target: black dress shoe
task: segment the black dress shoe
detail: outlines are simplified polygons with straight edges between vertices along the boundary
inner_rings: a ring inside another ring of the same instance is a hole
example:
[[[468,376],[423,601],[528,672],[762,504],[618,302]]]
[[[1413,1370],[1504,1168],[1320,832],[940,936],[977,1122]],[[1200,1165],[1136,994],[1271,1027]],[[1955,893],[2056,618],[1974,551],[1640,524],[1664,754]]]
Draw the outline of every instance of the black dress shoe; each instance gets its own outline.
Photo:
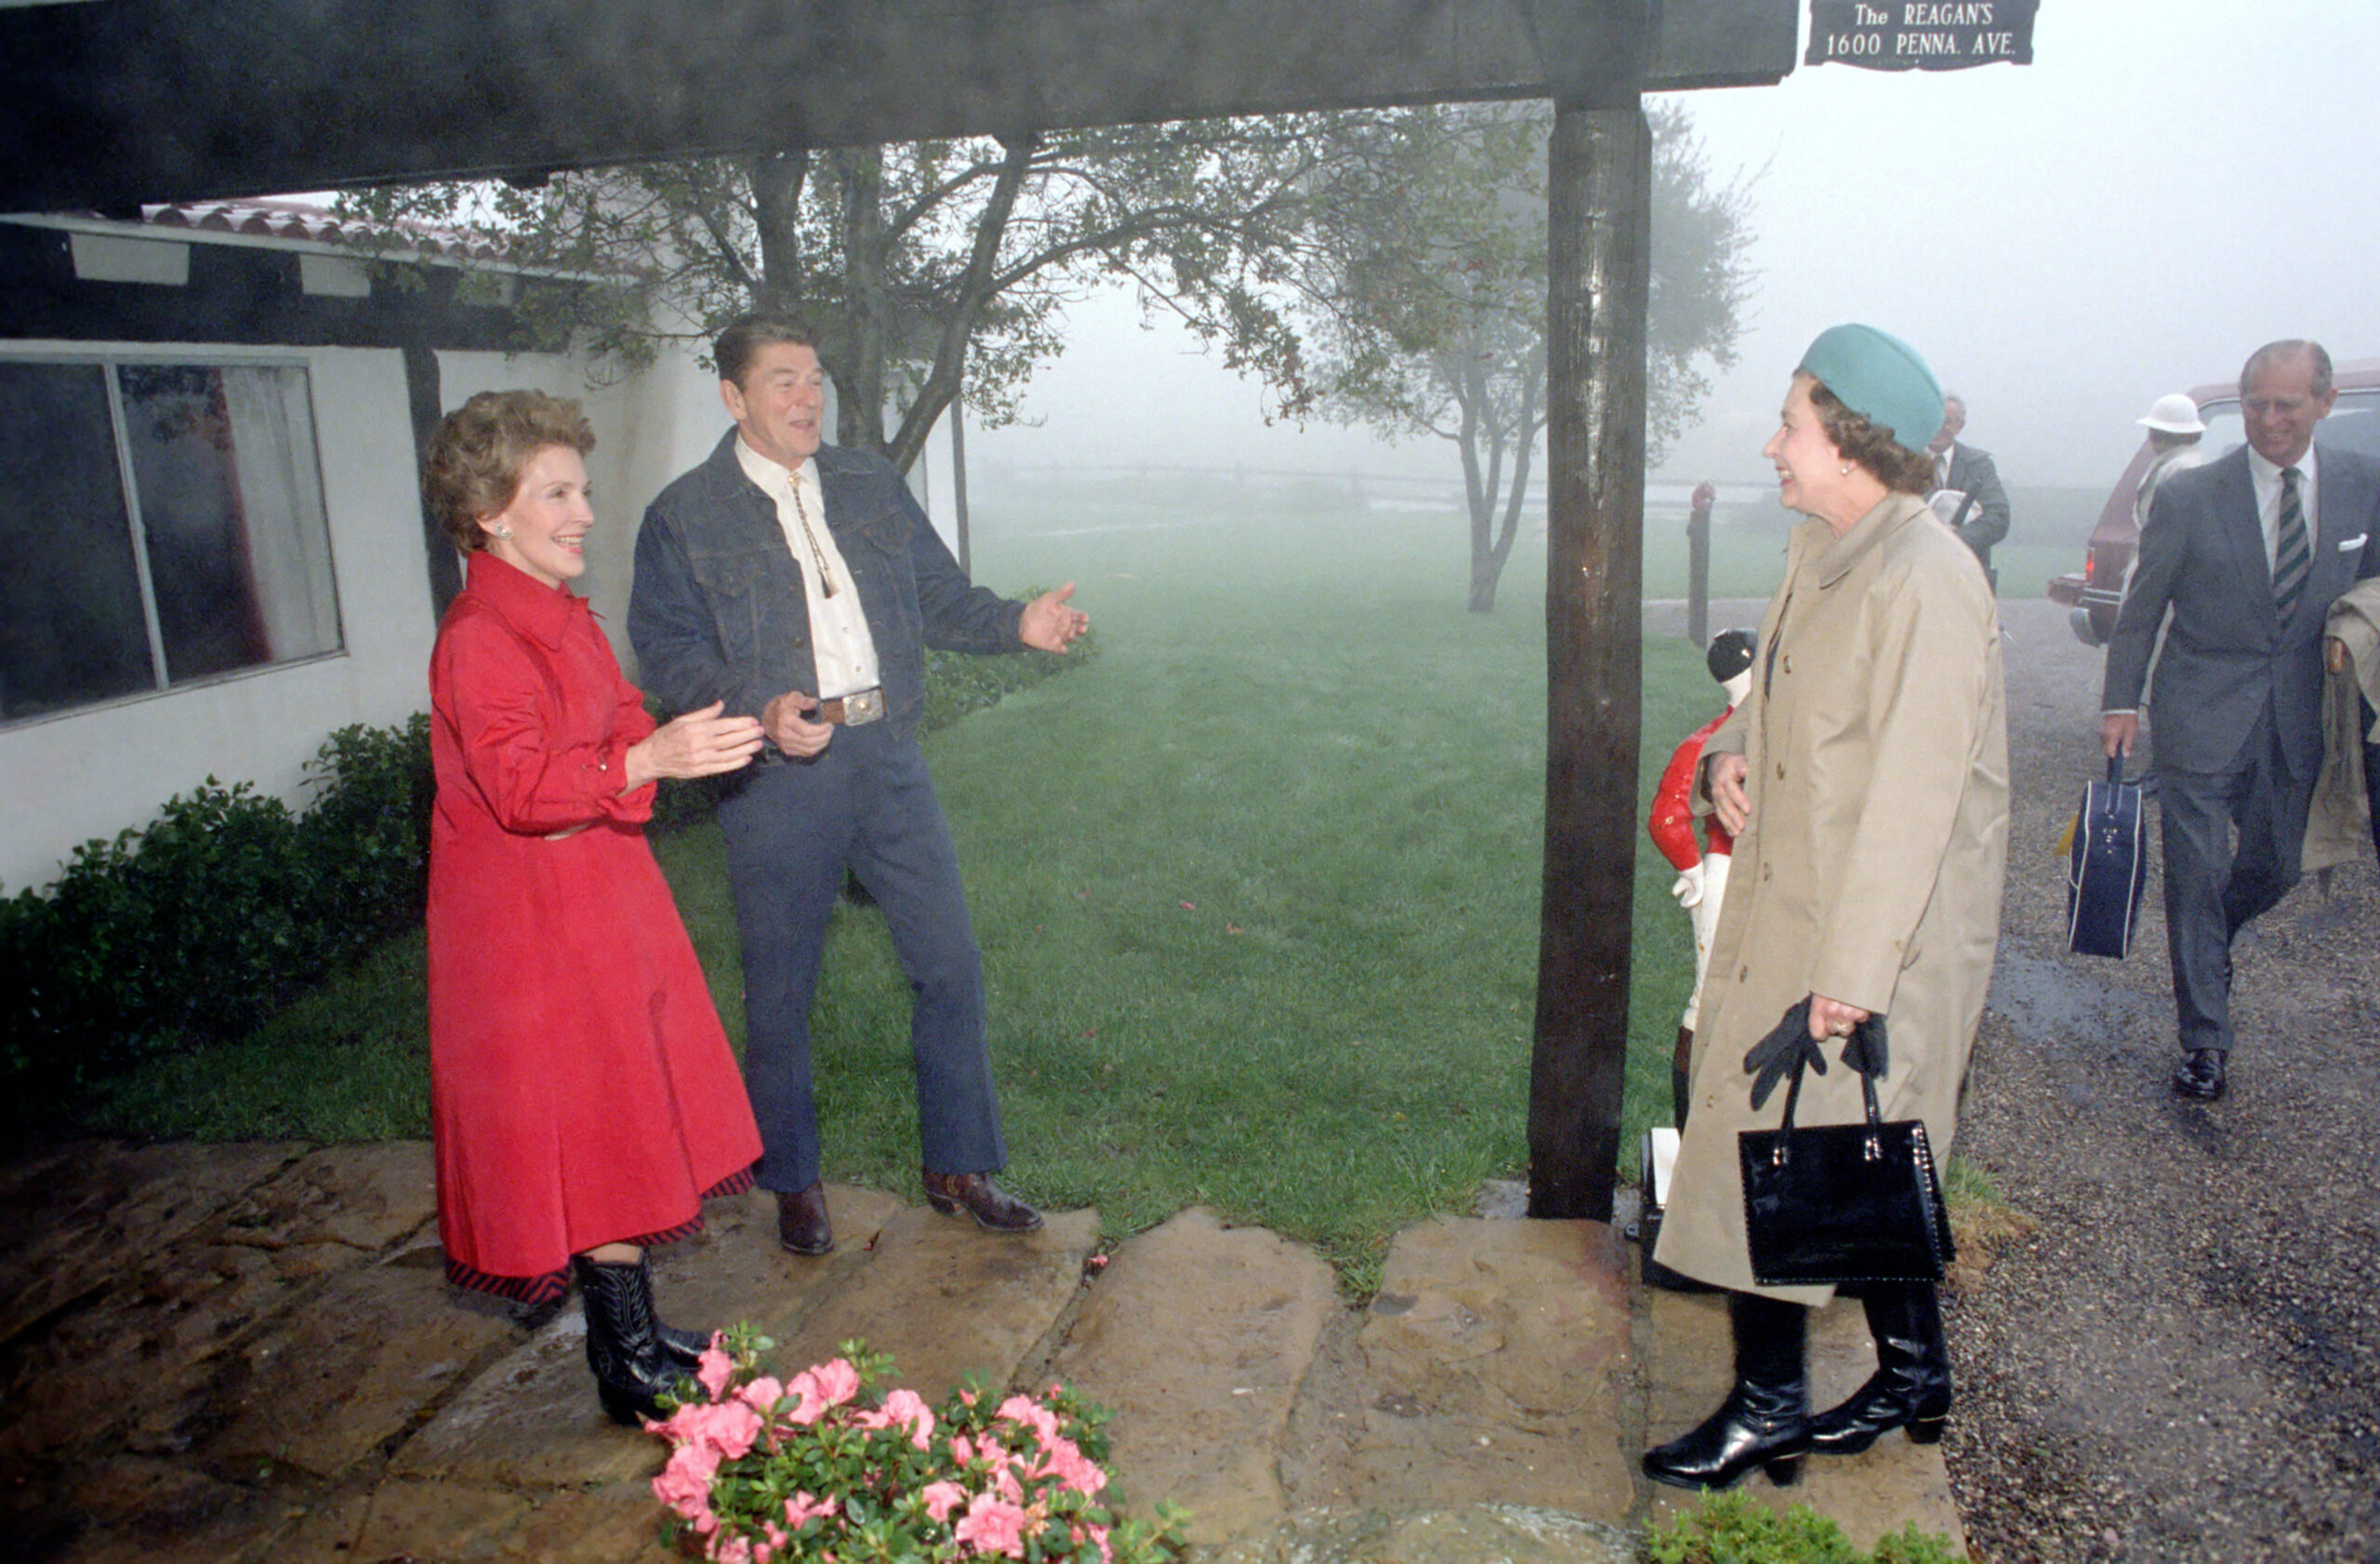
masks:
[[[779,1240],[783,1249],[799,1255],[814,1258],[827,1253],[833,1248],[833,1236],[822,1184],[815,1183],[801,1191],[776,1193]]]
[[[2224,1096],[2227,1085],[2227,1055],[2224,1050],[2202,1048],[2191,1052],[2175,1073],[2174,1083],[2177,1095],[2199,1100],[2215,1100]]]
[[[939,1213],[955,1215],[965,1210],[984,1229],[1012,1235],[1030,1233],[1043,1226],[1039,1212],[1004,1193],[987,1175],[981,1173],[938,1174],[929,1171],[922,1175],[929,1204]]]

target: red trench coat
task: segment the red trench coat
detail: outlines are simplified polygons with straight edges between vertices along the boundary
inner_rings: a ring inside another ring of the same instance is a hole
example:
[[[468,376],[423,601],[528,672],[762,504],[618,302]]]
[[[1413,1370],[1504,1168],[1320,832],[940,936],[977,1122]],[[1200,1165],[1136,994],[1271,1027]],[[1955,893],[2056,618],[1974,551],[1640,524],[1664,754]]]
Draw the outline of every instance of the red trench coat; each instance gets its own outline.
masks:
[[[470,557],[468,585],[443,618],[431,660],[432,753],[437,785],[430,855],[428,955],[432,1113],[441,1234],[451,1280],[531,1302],[561,1295],[573,1255],[612,1241],[660,1242],[697,1228],[702,1198],[747,1187],[760,1145],[735,1062],[668,888],[642,836],[654,789],[619,792],[625,752],[654,727],[584,601],[482,552]]]

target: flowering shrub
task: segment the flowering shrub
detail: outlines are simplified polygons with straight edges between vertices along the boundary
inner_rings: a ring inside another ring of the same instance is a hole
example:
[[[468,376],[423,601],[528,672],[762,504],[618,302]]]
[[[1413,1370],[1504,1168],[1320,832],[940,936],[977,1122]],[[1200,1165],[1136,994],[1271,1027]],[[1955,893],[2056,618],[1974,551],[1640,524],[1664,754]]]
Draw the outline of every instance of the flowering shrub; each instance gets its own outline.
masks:
[[[957,1392],[937,1411],[906,1388],[878,1393],[892,1371],[890,1359],[846,1341],[840,1357],[782,1381],[759,1372],[759,1354],[773,1345],[741,1326],[716,1338],[696,1373],[705,1398],[680,1402],[666,1420],[645,1425],[673,1447],[653,1490],[670,1512],[669,1534],[688,1554],[726,1564],[801,1559],[835,1564],[885,1564],[989,1557],[1095,1564],[1164,1564],[1182,1553],[1181,1512],[1163,1505],[1155,1523],[1121,1521],[1106,1498],[1104,1414],[1055,1384],[1042,1396],[995,1398],[970,1387]]]

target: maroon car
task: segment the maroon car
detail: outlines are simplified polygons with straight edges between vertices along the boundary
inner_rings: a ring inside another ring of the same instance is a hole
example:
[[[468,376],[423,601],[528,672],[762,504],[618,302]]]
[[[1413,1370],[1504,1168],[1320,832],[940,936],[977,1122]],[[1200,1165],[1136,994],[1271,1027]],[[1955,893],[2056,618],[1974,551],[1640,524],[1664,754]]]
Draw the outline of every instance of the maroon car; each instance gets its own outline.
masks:
[[[2053,577],[2046,590],[2048,597],[2071,608],[2069,622],[2075,633],[2086,645],[2103,645],[2112,630],[2138,540],[2133,513],[2138,488],[2155,453],[2145,438],[2110,494],[2088,542],[2083,571]],[[2357,451],[2380,460],[2380,358],[2336,363],[2333,380],[2339,395],[2330,416],[2317,427],[2316,441],[2320,445]],[[2236,381],[2195,387],[2189,393],[2208,429],[2199,443],[2208,460],[2221,457],[2245,442]]]

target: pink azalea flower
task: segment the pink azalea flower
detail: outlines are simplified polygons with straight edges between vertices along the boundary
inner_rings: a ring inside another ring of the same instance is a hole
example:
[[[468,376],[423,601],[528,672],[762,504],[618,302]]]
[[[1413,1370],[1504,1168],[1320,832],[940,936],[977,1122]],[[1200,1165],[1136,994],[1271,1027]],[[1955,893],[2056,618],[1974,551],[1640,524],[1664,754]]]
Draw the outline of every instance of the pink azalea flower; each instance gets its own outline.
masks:
[[[784,1385],[774,1376],[762,1376],[755,1379],[737,1391],[735,1398],[762,1414],[772,1413],[785,1394]]]
[[[1033,1428],[1045,1443],[1058,1435],[1056,1417],[1050,1410],[1025,1397],[1012,1396],[1002,1403],[997,1413],[997,1419],[1023,1425]]]
[[[958,1435],[951,1439],[949,1447],[954,1461],[960,1466],[965,1466],[975,1458],[976,1448],[973,1442],[967,1435]]]
[[[1020,1505],[979,1493],[954,1529],[955,1537],[963,1545],[984,1554],[998,1553],[1016,1559],[1024,1557],[1023,1529],[1026,1515]]]
[[[840,1405],[851,1400],[860,1387],[857,1372],[848,1360],[838,1358],[811,1371],[818,1391],[828,1406]]]
[[[718,1564],[753,1564],[752,1551],[747,1540],[739,1535],[723,1535],[714,1538],[707,1556]]]
[[[958,1483],[947,1480],[937,1480],[927,1485],[921,1491],[921,1497],[928,1515],[935,1521],[945,1521],[952,1512],[968,1499],[967,1491]]]
[[[996,1465],[992,1474],[993,1486],[991,1492],[1011,1503],[1022,1504],[1024,1496],[1024,1491],[1014,1464],[1009,1460]]]
[[[921,1451],[927,1451],[936,1424],[933,1414],[923,1399],[910,1389],[895,1389],[886,1398],[882,1411],[888,1420],[903,1423],[911,1429],[913,1447]]]
[[[710,1508],[711,1482],[721,1458],[717,1448],[704,1441],[681,1445],[670,1457],[662,1473],[652,1481],[655,1497],[681,1517],[701,1526],[706,1519],[716,1525]]]
[[[738,1401],[720,1403],[690,1403],[676,1410],[668,1422],[655,1427],[682,1448],[689,1445],[707,1445],[726,1459],[736,1459],[747,1453],[762,1429],[760,1415]]]
[[[734,1370],[734,1359],[715,1345],[700,1355],[695,1377],[714,1401],[721,1395],[732,1379]]]
[[[796,1406],[785,1415],[793,1425],[805,1426],[816,1423],[828,1409],[829,1404],[820,1390],[813,1371],[806,1370],[799,1373],[786,1387],[786,1396],[796,1400]]]
[[[1106,1479],[1103,1470],[1081,1454],[1078,1445],[1062,1437],[1053,1437],[1045,1441],[1043,1457],[1038,1465],[1038,1470],[1045,1475],[1055,1475],[1069,1487],[1087,1495],[1095,1494],[1104,1486]]]
[[[785,1508],[788,1526],[798,1529],[813,1519],[832,1518],[839,1510],[839,1501],[831,1496],[822,1499],[813,1498],[807,1491],[798,1491],[794,1497],[786,1501]]]

